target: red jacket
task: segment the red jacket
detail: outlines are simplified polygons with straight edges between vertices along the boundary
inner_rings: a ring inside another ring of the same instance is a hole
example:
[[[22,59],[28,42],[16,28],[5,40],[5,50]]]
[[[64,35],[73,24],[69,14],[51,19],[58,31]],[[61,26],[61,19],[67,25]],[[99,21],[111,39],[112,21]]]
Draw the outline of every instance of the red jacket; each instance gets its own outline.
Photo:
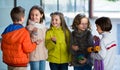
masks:
[[[33,51],[36,47],[36,44],[31,42],[29,33],[24,27],[22,28],[21,28],[17,30],[16,30],[3,34],[2,35],[1,47],[3,55],[3,63],[4,61],[7,65],[12,66],[27,66],[27,65],[29,61],[29,53]]]

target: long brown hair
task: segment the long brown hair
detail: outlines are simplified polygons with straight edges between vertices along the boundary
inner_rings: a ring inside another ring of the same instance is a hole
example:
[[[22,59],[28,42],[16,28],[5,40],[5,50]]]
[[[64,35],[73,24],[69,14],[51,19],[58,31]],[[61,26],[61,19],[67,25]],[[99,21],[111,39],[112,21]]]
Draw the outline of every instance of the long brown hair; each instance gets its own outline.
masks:
[[[28,24],[28,22],[30,18],[30,14],[32,10],[36,9],[37,10],[42,14],[43,14],[43,16],[40,20],[39,23],[43,22],[44,19],[45,21],[45,16],[43,8],[37,5],[34,5],[30,10],[27,21],[27,26]]]
[[[65,38],[67,46],[71,46],[69,45],[70,43],[70,35],[71,35],[70,31],[67,26],[66,23],[63,13],[59,12],[54,12],[50,14],[51,18],[55,15],[58,15],[60,18],[61,22],[61,26],[63,31],[65,35]],[[50,27],[52,27],[52,23],[51,22]],[[67,34],[67,32],[68,32],[68,33]],[[69,34],[69,35],[68,36],[68,34]]]

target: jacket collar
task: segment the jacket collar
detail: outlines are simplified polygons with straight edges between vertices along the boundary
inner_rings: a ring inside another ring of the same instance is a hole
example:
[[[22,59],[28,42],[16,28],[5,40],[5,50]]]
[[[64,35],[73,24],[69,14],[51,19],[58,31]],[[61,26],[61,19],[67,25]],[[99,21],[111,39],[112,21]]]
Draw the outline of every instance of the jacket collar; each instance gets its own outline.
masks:
[[[4,31],[2,34],[6,34],[6,33],[14,31],[15,30],[17,30],[24,27],[23,26],[22,24],[10,24]]]
[[[61,30],[62,29],[61,25],[59,28],[52,26],[51,29],[56,30]]]
[[[105,37],[109,35],[111,33],[109,32],[104,32],[100,34],[104,37]]]

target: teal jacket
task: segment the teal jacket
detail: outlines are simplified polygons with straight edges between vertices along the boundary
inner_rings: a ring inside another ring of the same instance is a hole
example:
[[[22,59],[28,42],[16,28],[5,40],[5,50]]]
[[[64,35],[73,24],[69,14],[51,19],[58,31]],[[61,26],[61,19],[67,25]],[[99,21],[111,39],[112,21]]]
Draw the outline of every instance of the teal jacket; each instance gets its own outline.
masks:
[[[70,55],[70,54],[68,50],[68,48],[71,46],[67,46],[66,42],[65,41],[65,36],[63,31],[61,27],[60,28],[52,27],[46,32],[45,43],[46,47],[48,50],[48,59],[47,59],[49,62],[61,64],[63,63],[67,63],[70,62],[70,58],[71,60]],[[51,37],[56,37],[56,43],[54,43],[51,39]],[[70,36],[68,31],[66,32],[67,36]]]

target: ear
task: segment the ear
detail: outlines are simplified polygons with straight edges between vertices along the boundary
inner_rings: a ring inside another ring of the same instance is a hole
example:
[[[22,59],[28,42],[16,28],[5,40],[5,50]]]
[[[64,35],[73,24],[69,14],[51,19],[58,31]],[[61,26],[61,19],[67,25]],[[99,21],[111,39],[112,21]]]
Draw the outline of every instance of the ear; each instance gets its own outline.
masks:
[[[24,19],[26,18],[22,17],[21,16],[21,20],[19,21],[24,22]]]

